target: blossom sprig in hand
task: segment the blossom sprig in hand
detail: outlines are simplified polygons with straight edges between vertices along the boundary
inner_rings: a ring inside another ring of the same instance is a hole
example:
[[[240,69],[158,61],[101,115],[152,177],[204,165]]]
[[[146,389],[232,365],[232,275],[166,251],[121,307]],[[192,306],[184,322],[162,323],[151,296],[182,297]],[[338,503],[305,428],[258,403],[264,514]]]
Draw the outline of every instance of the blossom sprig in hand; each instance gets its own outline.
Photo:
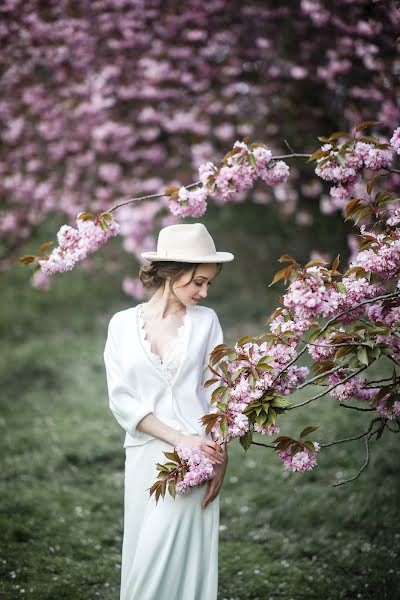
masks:
[[[214,476],[214,467],[212,462],[200,448],[187,446],[183,444],[179,444],[175,447],[173,452],[162,452],[170,460],[165,464],[157,463],[156,467],[159,472],[157,477],[157,481],[149,488],[150,492],[150,496],[154,493],[157,504],[160,496],[164,497],[167,490],[171,496],[175,499],[176,493],[182,495],[188,493],[193,486],[200,486],[210,479]]]

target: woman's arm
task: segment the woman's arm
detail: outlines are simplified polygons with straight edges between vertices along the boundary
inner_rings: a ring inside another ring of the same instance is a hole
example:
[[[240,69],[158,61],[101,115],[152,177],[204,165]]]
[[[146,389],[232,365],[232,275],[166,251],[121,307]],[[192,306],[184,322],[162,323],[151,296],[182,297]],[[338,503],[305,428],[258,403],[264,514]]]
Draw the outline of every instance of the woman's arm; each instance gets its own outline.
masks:
[[[181,444],[199,447],[203,451],[215,462],[223,464],[223,450],[219,444],[211,440],[204,439],[195,435],[186,435],[171,427],[159,419],[152,413],[145,416],[137,425],[137,429],[142,432],[148,434],[174,446]]]
[[[224,458],[222,463],[214,466],[214,476],[208,483],[208,487],[207,492],[203,500],[202,504],[202,508],[205,509],[211,501],[212,502],[216,497],[219,493],[222,486],[228,462],[227,443],[222,443],[223,450],[223,454]]]
[[[138,430],[157,438],[173,446],[175,446],[181,443],[182,439],[187,437],[172,427],[168,425],[159,419],[152,413],[150,413],[140,420],[137,426]]]

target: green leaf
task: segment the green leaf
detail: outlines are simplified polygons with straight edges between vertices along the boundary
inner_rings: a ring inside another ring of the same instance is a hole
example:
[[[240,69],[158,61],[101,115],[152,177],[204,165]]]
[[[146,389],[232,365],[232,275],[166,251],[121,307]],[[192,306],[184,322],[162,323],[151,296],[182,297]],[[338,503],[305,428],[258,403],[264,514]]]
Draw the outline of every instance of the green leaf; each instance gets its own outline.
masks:
[[[336,281],[335,286],[337,290],[337,291],[342,293],[345,294],[347,293],[347,289],[343,283],[341,282],[337,282]]]
[[[171,480],[168,485],[168,491],[171,496],[175,499],[176,493],[175,482],[172,480]]]
[[[254,166],[252,167],[256,168],[256,161],[254,155],[251,153],[249,153],[248,156],[248,160],[251,166]]]
[[[248,432],[239,438],[240,443],[246,452],[252,443],[252,434],[249,430]]]
[[[315,452],[315,447],[313,443],[309,440],[308,440],[304,442],[304,446],[309,450],[312,452]]]
[[[367,350],[365,346],[363,346],[358,350],[357,354],[357,358],[360,363],[366,365],[367,367],[369,363]]]
[[[318,426],[306,426],[308,427],[304,428],[300,434],[300,438],[304,438],[306,436],[310,433],[318,429]]]

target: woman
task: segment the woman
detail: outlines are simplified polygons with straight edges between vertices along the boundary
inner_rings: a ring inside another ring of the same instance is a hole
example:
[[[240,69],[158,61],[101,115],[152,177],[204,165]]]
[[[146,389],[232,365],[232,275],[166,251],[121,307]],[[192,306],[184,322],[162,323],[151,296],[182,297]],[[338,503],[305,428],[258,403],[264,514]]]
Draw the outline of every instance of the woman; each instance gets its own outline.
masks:
[[[120,600],[213,600],[217,599],[218,565],[219,494],[227,464],[226,445],[221,446],[205,433],[200,418],[210,410],[210,396],[217,383],[205,389],[202,384],[212,376],[208,366],[209,355],[213,348],[223,342],[223,333],[215,310],[198,304],[207,297],[208,289],[222,268],[222,263],[233,260],[234,256],[227,252],[217,252],[211,236],[202,223],[170,225],[160,231],[156,252],[141,253],[151,264],[141,268],[139,276],[144,286],[156,289],[149,301],[116,313],[110,320],[104,354],[110,407],[116,419],[126,432],[124,445],[126,454],[125,467],[124,529],[122,555]],[[154,496],[149,497],[149,490],[157,475],[156,463],[167,461],[163,451],[170,451],[179,443],[199,447],[214,462],[215,476],[204,486],[192,488],[187,495],[177,495],[175,500],[168,494],[156,504]]]

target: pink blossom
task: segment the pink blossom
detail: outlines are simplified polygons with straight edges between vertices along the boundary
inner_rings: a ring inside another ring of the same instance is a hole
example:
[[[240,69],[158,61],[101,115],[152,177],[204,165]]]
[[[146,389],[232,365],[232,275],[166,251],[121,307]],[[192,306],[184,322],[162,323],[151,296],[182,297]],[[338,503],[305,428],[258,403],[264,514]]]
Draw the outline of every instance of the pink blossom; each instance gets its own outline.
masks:
[[[64,224],[60,229],[57,235],[59,246],[53,249],[46,259],[39,259],[38,262],[41,266],[42,272],[46,274],[53,274],[72,270],[77,263],[83,260],[90,254],[95,252],[111,238],[119,233],[119,224],[112,218],[107,221],[107,229],[104,230],[100,225],[100,221],[86,220],[80,219],[78,214],[77,221],[77,230]]]
[[[398,154],[400,154],[400,127],[396,128],[390,140],[390,143],[394,151]]]
[[[206,212],[207,206],[206,200],[209,192],[206,187],[199,187],[193,190],[189,190],[182,185],[179,190],[177,199],[170,199],[168,205],[171,212],[174,216],[187,217],[200,217]]]
[[[283,298],[284,307],[293,309],[296,315],[306,319],[310,319],[314,317],[327,317],[336,313],[343,299],[343,294],[339,292],[332,286],[326,286],[320,267],[309,267],[305,272],[303,276],[299,277],[292,282]]]
[[[278,457],[283,461],[284,468],[296,472],[303,472],[311,470],[317,463],[316,455],[320,449],[318,442],[313,442],[315,451],[313,452],[304,446],[302,450],[298,451],[294,454],[292,454],[292,448],[293,444],[286,449],[277,452]]]
[[[344,383],[338,385],[330,391],[330,395],[335,398],[342,402],[346,401],[355,396],[357,396],[359,389],[363,387],[364,380],[359,377],[355,376],[350,379]],[[345,375],[338,372],[329,375],[329,380],[331,384],[337,384],[344,379],[345,379]]]
[[[376,406],[376,410],[380,412],[383,418],[391,420],[398,418],[400,415],[400,401],[398,400],[393,401],[392,399],[389,403],[389,394],[380,399]]]
[[[256,422],[254,425],[254,431],[262,434],[263,435],[272,435],[276,434],[280,432],[280,427],[277,425],[271,425],[267,427],[260,425]]]
[[[369,230],[368,235],[375,237],[375,242],[373,241],[368,249],[359,252],[350,266],[362,266],[366,271],[374,273],[383,279],[392,279],[397,276],[400,270],[400,229],[395,229],[389,238],[384,234],[375,234]],[[362,233],[365,231],[364,228],[360,228]]]
[[[187,471],[184,476],[180,473],[180,478],[176,485],[176,489],[177,493],[182,494],[188,493],[191,487],[201,485],[214,476],[214,467],[212,462],[205,453],[198,448],[189,446],[184,444],[180,444],[176,446],[176,450]]]
[[[389,212],[390,216],[386,221],[388,225],[393,226],[400,224],[400,209],[392,209],[394,210],[389,209]]]
[[[50,279],[49,275],[45,273],[41,270],[38,270],[33,274],[31,282],[32,283],[32,287],[41,291],[48,291],[50,287]]]

